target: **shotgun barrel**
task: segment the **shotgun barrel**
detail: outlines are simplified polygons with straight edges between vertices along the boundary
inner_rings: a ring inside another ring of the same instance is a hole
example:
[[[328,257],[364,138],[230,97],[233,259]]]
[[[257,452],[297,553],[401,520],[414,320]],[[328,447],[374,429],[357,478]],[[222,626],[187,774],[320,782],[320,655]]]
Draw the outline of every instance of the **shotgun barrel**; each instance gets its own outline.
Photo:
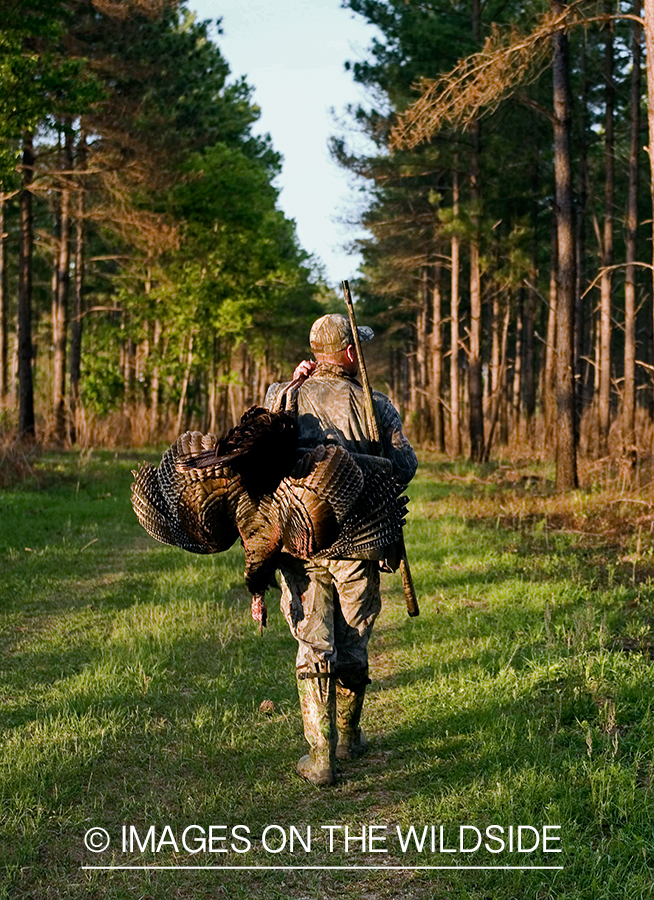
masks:
[[[345,301],[358,359],[361,378],[364,394],[364,399],[370,439],[376,453],[383,456],[383,450],[375,408],[357,328],[354,308],[348,280],[342,282]],[[419,615],[419,607],[408,560],[403,535],[400,541],[400,570],[408,616],[413,617]]]

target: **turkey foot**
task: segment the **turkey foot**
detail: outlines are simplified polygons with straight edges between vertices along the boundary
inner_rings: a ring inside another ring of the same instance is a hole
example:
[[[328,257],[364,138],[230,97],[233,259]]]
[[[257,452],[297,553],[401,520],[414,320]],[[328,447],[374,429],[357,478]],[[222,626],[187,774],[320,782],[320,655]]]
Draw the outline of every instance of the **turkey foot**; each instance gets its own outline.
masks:
[[[263,634],[263,630],[266,626],[267,622],[267,609],[263,594],[257,594],[252,597],[251,608],[251,614],[254,621],[259,623],[260,629],[259,627],[260,634]]]

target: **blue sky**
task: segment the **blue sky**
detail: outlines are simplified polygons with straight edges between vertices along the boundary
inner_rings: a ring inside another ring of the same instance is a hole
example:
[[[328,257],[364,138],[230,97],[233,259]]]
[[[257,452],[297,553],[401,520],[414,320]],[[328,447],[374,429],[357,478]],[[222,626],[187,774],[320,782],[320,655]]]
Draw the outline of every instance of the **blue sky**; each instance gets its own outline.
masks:
[[[362,59],[377,31],[360,17],[340,7],[340,0],[188,0],[187,7],[197,12],[200,19],[222,18],[223,34],[215,37],[235,77],[243,75],[255,89],[254,100],[261,108],[262,114],[256,131],[271,133],[275,149],[284,156],[283,171],[277,183],[281,190],[280,203],[287,215],[295,220],[303,248],[321,258],[332,284],[355,276],[359,258],[342,248],[359,233],[356,228],[338,221],[352,216],[360,200],[356,183],[330,160],[327,145],[329,136],[343,131],[334,120],[331,110],[342,117],[347,104],[365,103],[365,94],[344,69],[344,61]]]

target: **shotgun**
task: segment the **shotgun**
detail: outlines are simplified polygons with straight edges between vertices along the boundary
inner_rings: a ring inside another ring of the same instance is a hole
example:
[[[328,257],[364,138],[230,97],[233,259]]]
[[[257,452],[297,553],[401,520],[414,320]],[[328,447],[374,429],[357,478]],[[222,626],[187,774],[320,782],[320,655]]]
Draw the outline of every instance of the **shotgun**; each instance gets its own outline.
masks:
[[[357,329],[354,309],[348,280],[344,280],[342,284],[346,306],[358,359],[361,378],[364,394],[364,400],[370,438],[375,451],[379,455],[383,455],[383,449],[370,385],[367,375],[366,367]],[[399,541],[400,569],[408,615],[414,617],[419,615],[419,608],[408,560],[403,535]]]

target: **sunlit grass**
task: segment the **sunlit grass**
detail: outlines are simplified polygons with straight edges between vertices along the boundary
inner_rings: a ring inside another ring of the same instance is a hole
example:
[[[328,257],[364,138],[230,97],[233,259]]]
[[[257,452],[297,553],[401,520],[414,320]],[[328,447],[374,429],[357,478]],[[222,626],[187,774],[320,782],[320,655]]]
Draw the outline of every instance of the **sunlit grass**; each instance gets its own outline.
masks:
[[[407,619],[398,576],[384,581],[385,607],[371,644],[371,685],[364,715],[371,751],[367,759],[345,765],[335,788],[321,791],[300,781],[293,769],[304,745],[294,682],[295,645],[270,595],[270,627],[261,639],[250,616],[240,547],[215,557],[196,557],[156,544],[141,531],[128,503],[133,455],[105,451],[81,458],[72,454],[45,456],[35,467],[35,478],[0,494],[0,642],[1,803],[4,897],[302,898],[348,896],[354,898],[615,898],[651,895],[654,668],[651,489],[604,483],[561,498],[554,497],[545,470],[465,466],[428,458],[413,486],[407,543],[421,606],[420,618]],[[403,852],[389,839],[389,854],[329,851],[321,840],[310,854],[267,854],[256,840],[249,854],[120,852],[121,825],[155,828],[246,824],[258,839],[267,824],[316,828],[324,824],[418,827],[443,825],[450,835],[461,825],[561,825],[564,852],[553,857]],[[85,872],[80,866],[103,864],[474,864],[561,863],[563,872]],[[109,830],[113,848],[97,856],[84,848],[83,835],[96,824]],[[264,699],[274,703],[269,714],[259,710]]]

